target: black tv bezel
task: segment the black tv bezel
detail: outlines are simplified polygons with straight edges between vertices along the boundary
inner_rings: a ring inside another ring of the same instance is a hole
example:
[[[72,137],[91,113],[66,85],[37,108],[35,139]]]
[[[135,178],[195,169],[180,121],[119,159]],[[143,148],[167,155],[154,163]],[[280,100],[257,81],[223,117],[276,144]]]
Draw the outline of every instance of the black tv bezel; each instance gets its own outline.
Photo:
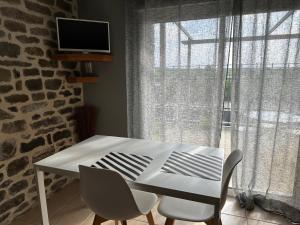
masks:
[[[59,51],[68,52],[77,52],[90,53],[88,52],[95,53],[107,53],[107,54],[111,53],[110,42],[110,25],[108,21],[99,21],[93,20],[81,19],[69,18],[57,17],[56,20],[57,35],[58,49]],[[104,50],[86,49],[75,49],[65,48],[61,48],[60,44],[59,31],[59,20],[67,20],[78,21],[91,22],[96,23],[107,24],[108,32],[108,50]]]

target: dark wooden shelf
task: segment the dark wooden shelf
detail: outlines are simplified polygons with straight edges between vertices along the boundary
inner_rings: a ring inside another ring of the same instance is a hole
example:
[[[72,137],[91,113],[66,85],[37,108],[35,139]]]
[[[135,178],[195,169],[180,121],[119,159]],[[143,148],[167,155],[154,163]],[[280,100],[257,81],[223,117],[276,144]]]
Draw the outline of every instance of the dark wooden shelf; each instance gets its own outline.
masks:
[[[93,76],[81,76],[79,77],[71,76],[66,78],[69,83],[96,83],[98,78],[99,77]]]
[[[112,60],[112,55],[108,54],[56,54],[51,57],[53,60],[64,61],[86,61],[90,62],[94,61],[101,62],[111,62]]]
[[[76,53],[72,54],[56,54],[51,57],[52,60],[65,61],[71,61],[78,62],[76,61],[87,62],[94,62],[92,61],[99,62],[111,62],[112,60],[112,55],[110,54],[87,54],[79,53]],[[97,76],[71,76],[66,78],[69,83],[96,83],[98,78]]]

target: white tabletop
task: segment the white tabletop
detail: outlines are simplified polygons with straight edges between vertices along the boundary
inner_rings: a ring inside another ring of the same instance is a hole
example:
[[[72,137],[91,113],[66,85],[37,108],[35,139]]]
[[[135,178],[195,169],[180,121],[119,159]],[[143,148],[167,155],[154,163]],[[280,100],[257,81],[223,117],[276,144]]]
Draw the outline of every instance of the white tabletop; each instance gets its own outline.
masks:
[[[221,193],[221,181],[212,180],[196,177],[161,172],[161,168],[173,151],[181,152],[196,153],[214,156],[224,159],[224,153],[223,149],[187,144],[177,144],[163,143],[147,140],[126,138],[96,135],[84,141],[40,161],[35,163],[35,167],[40,170],[47,172],[51,172],[62,175],[79,178],[79,165],[91,166],[97,160],[111,152],[119,152],[143,155],[153,158],[153,160],[143,173],[134,181],[128,181],[128,184],[133,188],[175,197],[214,204],[219,204]]]

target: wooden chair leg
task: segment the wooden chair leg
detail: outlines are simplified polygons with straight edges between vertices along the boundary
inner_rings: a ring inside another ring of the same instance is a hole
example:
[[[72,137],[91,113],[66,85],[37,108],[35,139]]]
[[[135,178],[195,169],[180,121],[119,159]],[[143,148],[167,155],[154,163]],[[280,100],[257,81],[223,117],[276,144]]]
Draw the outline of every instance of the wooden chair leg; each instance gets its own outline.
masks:
[[[212,220],[205,222],[207,225],[217,225],[217,221],[216,221],[212,219]],[[222,221],[220,220],[218,225],[222,225]]]
[[[127,225],[127,221],[125,220],[120,222],[122,223],[120,224],[124,225]]]
[[[93,225],[99,225],[104,222],[108,220],[106,219],[105,219],[97,215],[95,215],[93,223]]]
[[[206,225],[213,225],[213,221],[211,220],[206,222],[205,221]]]
[[[147,222],[148,220],[149,225],[155,225],[153,217],[151,210],[146,216],[147,218]]]
[[[174,219],[168,218],[167,218],[165,222],[165,225],[174,225],[175,221]]]

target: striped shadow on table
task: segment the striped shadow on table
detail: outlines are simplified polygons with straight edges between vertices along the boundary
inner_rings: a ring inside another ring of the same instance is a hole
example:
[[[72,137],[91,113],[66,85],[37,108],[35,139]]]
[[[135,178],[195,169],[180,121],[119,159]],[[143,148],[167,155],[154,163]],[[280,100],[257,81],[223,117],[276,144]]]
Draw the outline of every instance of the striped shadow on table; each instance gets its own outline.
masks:
[[[179,174],[187,176],[198,177],[211,180],[220,181],[221,179],[223,162],[221,158],[202,154],[193,154],[185,152],[181,152],[173,151],[161,169],[162,172],[168,173]]]
[[[121,153],[115,152],[111,152],[90,166],[102,169],[108,169],[113,170],[119,173],[126,179],[134,181],[140,176],[145,169],[146,169],[153,159],[153,158],[147,156],[132,154]]]

